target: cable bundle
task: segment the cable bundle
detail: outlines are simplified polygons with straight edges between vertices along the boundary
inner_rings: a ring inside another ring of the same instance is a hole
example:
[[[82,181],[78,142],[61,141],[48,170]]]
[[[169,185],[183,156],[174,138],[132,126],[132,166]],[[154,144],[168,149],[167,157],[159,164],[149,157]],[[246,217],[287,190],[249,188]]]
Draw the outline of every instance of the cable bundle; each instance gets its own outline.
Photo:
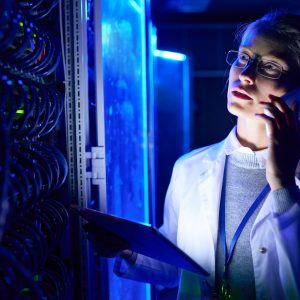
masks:
[[[9,1],[4,1],[3,8],[3,16],[0,20],[1,29],[0,40],[0,65],[2,69],[7,70],[13,74],[39,81],[44,83],[46,77],[52,74],[56,69],[60,61],[61,53],[58,41],[54,36],[37,25],[26,16],[18,6],[12,7],[7,2]]]
[[[26,269],[33,273],[37,273],[44,266],[46,259],[60,240],[63,232],[68,222],[68,213],[62,204],[55,200],[50,200],[39,204],[35,206],[9,228],[4,235],[2,245],[11,250],[12,252],[19,260]]]
[[[32,275],[26,268],[22,266],[10,250],[0,246],[0,270],[1,274],[0,287],[0,294],[4,296],[5,294],[5,299],[16,299],[20,300],[25,299],[29,299],[22,296],[22,290],[25,285],[29,289],[31,293],[31,300],[39,300],[44,298],[40,289],[37,285],[32,279]]]
[[[45,142],[46,136],[56,128],[64,106],[64,100],[61,92],[55,83],[56,71],[60,61],[61,51],[57,40],[54,35],[47,31],[38,23],[53,10],[59,1],[31,0],[27,1],[19,0],[6,0],[0,2],[0,139],[3,144],[0,149],[0,290],[0,295],[5,295],[6,299],[63,299],[65,294],[66,286],[61,279],[66,279],[68,273],[63,261],[53,255],[68,223],[68,214],[62,202],[56,200],[58,196],[53,196],[66,180],[68,169],[66,159],[59,149]]]
[[[39,274],[40,279],[39,279],[38,283],[42,291],[43,295],[47,296],[50,299],[54,299],[61,300],[65,299],[66,291],[68,287],[69,283],[69,278],[68,271],[65,265],[59,257],[51,255],[48,259],[45,265],[45,269]]]
[[[13,146],[12,151],[10,184],[8,193],[10,201],[10,206],[12,207],[11,214],[13,216],[19,215],[25,211],[31,209],[31,206],[37,203],[48,196],[54,191],[61,187],[66,178],[68,169],[66,159],[56,147],[39,142],[21,142]]]
[[[36,20],[40,20],[44,18],[52,11],[54,7],[56,7],[59,1],[60,0],[47,1],[47,3],[44,2],[46,1],[40,0],[34,0],[28,1],[18,0],[18,4],[26,11]]]
[[[22,79],[8,73],[0,71],[1,80],[0,85],[0,89],[3,94],[0,100],[0,109],[5,115],[7,119],[7,125],[12,137],[20,139],[25,139],[35,140],[49,133],[57,124],[63,109],[63,98],[60,92],[53,87],[42,84],[23,78]]]
[[[62,295],[65,293],[65,285],[68,277],[66,267],[62,261],[50,255],[62,236],[62,233],[68,223],[68,214],[64,206],[57,201],[52,200],[37,205],[29,212],[22,217],[22,222],[16,222],[6,231],[2,241],[3,249],[6,249],[6,255],[18,263],[16,267],[7,263],[6,259],[0,260],[0,272],[2,275],[0,278],[0,291],[2,295],[15,295],[11,299],[23,299],[36,292],[28,284],[28,278],[20,278],[16,275],[21,271],[26,270],[26,274],[35,274],[36,282],[44,292],[48,292],[48,286],[55,282],[55,289],[52,288],[51,294]],[[52,299],[64,299],[60,296]],[[63,277],[66,282],[59,282]],[[48,278],[45,282],[44,278]],[[47,262],[46,257],[49,257]],[[54,275],[57,278],[53,279]]]

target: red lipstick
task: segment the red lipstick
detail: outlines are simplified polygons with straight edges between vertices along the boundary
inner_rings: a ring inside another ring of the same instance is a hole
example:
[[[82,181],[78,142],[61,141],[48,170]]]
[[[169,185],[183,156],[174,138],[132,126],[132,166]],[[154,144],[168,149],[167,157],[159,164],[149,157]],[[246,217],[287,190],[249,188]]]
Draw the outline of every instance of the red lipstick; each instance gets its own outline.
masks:
[[[232,93],[233,96],[240,99],[247,100],[254,100],[251,97],[242,91],[241,90],[237,91],[239,90],[233,90]]]

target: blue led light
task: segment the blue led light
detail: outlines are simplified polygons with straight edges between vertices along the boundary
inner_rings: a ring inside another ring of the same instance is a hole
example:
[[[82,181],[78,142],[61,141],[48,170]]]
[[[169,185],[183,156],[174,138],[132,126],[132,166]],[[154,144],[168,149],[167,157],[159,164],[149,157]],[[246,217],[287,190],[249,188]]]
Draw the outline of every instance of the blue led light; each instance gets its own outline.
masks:
[[[159,50],[157,49],[153,51],[153,55],[159,57],[161,57],[167,59],[179,61],[185,61],[186,59],[186,55],[179,53],[167,51]]]

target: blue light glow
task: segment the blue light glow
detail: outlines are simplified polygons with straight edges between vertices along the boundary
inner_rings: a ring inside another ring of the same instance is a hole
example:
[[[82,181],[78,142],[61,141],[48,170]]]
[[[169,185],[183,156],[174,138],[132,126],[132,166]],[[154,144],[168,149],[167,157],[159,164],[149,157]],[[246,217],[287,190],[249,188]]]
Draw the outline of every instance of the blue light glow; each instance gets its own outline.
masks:
[[[147,85],[146,36],[145,3],[141,0],[131,0],[125,1],[111,0],[102,2],[102,31],[101,42],[103,62],[103,84],[105,123],[106,190],[107,196],[107,212],[124,218],[144,223],[149,223],[148,158],[148,138]],[[146,300],[151,298],[150,286],[148,284],[122,279],[113,274],[114,261],[108,262],[109,299],[120,300],[129,300],[133,299]]]
[[[154,51],[155,51],[154,49],[156,49],[157,45],[157,35],[156,31],[157,33],[156,27],[153,26],[151,21],[150,23],[149,21],[149,36],[152,38],[150,39],[151,45],[151,49],[154,54],[153,50]],[[157,51],[158,51],[160,50],[156,50]]]
[[[153,55],[154,61],[154,101],[155,105],[154,128],[154,149],[160,149],[155,154],[154,158],[155,184],[155,201],[156,215],[154,215],[158,228],[163,222],[163,207],[160,201],[164,198],[172,172],[173,166],[176,160],[182,155],[190,150],[190,141],[189,137],[190,133],[190,97],[189,93],[190,87],[189,60],[187,56],[183,61],[182,57],[175,56],[177,60],[169,59],[171,52],[167,52],[168,59],[165,60],[166,52],[152,51],[158,55]]]
[[[151,216],[149,215],[151,223],[156,227],[156,199],[155,190],[156,192],[155,183],[155,157],[156,153],[154,145],[155,143],[155,133],[153,129],[155,126],[155,104],[154,95],[156,94],[154,91],[154,55],[148,55],[148,78],[151,80],[148,80],[148,93],[149,91],[148,98],[149,107],[148,114],[148,122],[150,130],[149,131],[148,141],[150,146],[148,151],[149,159],[149,167],[151,171],[149,174],[149,187],[150,191],[149,196],[149,204],[151,208],[148,212],[151,212]],[[148,20],[148,36],[150,37],[149,54],[153,53],[156,48],[157,50],[157,36],[156,31],[157,33],[156,27],[152,24],[151,20]]]
[[[159,57],[161,57],[167,59],[179,61],[185,61],[186,59],[186,55],[180,53],[165,51],[156,49],[156,50],[153,51],[153,55]]]
[[[146,81],[147,77],[146,56],[146,28],[142,25],[141,28],[141,46],[143,54],[141,58],[142,70],[142,102],[143,109],[142,110],[142,114],[143,122],[142,120],[143,134],[143,150],[144,178],[144,204],[143,202],[144,210],[144,221],[148,223],[149,221],[149,180],[148,173],[149,175],[148,163],[148,159],[149,155],[148,150],[148,124],[147,101],[147,85]],[[141,1],[142,13],[140,14],[141,18],[141,25],[146,23],[145,16],[145,3]],[[146,291],[147,299],[150,295],[149,290],[149,285],[146,285]]]
[[[137,4],[138,3],[133,0],[129,0],[128,2],[133,9],[138,13],[141,15],[142,15],[144,11],[142,7]],[[141,4],[142,6],[142,3]]]

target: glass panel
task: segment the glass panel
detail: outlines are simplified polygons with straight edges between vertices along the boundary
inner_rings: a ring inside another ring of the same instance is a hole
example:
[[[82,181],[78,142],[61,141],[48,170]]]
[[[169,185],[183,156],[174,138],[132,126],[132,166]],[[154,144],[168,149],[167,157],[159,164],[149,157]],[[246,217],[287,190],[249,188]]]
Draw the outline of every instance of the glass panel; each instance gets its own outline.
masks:
[[[102,2],[102,36],[103,58],[105,121],[106,173],[107,183],[107,204],[108,212],[119,216],[138,221],[148,222],[148,204],[147,133],[147,112],[145,84],[146,80],[145,59],[146,55],[145,50],[146,45],[145,36],[145,11],[144,2],[140,0],[133,0],[123,1],[111,0]],[[112,272],[113,262],[110,262],[109,273],[110,299],[129,299],[146,299],[150,289],[148,285],[132,281],[120,279]]]
[[[164,199],[171,176],[172,171],[175,161],[182,155],[190,150],[190,87],[189,62],[184,54],[159,50],[154,50],[154,103],[156,120],[155,121],[155,170],[156,222],[156,226],[161,226],[163,221],[163,211]]]

